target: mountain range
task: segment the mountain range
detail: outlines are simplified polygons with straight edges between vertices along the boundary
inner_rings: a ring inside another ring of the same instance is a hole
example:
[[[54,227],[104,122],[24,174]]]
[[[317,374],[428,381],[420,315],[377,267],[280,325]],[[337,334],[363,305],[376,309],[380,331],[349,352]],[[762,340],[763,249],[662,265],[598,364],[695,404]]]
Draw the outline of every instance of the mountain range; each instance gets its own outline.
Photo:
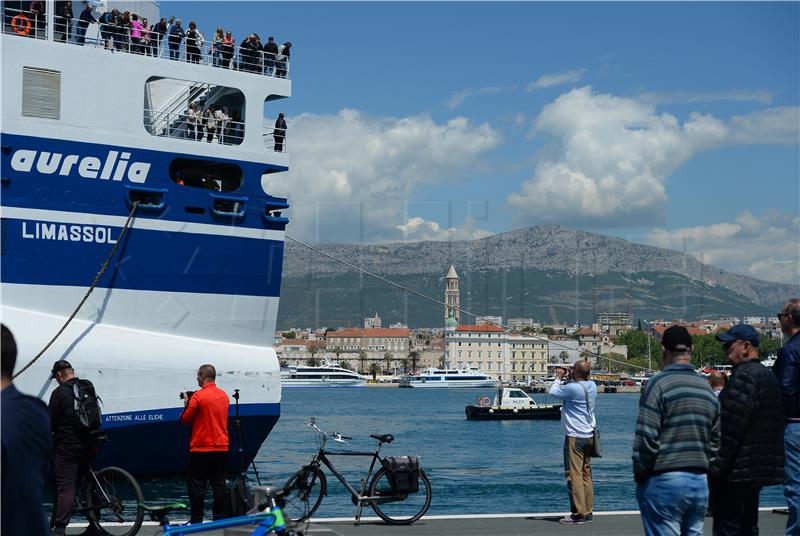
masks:
[[[412,327],[441,327],[445,321],[443,306],[364,274],[324,255],[326,254],[439,301],[443,300],[445,275],[452,264],[459,275],[461,308],[477,315],[530,318],[544,322],[591,322],[595,311],[630,311],[635,319],[680,318],[688,320],[725,316],[774,315],[788,298],[799,295],[797,286],[768,282],[706,265],[686,253],[634,243],[623,239],[552,225],[525,228],[471,241],[433,241],[368,244],[315,244],[316,252],[287,238],[285,250],[278,328],[361,326],[364,318],[378,312],[385,325],[400,321]],[[472,323],[472,316],[462,316],[461,323]]]

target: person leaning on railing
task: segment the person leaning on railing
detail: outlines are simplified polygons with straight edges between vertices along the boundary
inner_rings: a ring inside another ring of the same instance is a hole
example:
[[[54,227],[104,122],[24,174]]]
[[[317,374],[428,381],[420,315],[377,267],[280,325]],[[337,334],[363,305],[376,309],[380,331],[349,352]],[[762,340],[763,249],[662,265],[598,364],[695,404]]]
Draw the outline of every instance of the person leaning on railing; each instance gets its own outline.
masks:
[[[71,1],[66,1],[59,12],[56,26],[57,40],[61,42],[71,42],[71,33],[72,21],[74,16]]]
[[[151,27],[151,42],[154,49],[154,55],[158,56],[160,55],[159,51],[161,46],[162,38],[166,35],[168,27],[166,18],[161,18],[159,22],[155,24]]]
[[[222,66],[226,68],[231,68],[231,65],[234,54],[236,44],[231,32],[227,31],[223,40],[221,51],[222,61]]]
[[[97,18],[96,20],[92,13],[92,5],[87,4],[80,14],[76,32],[76,41],[78,45],[84,45],[85,41],[85,35],[89,24],[97,23]]]

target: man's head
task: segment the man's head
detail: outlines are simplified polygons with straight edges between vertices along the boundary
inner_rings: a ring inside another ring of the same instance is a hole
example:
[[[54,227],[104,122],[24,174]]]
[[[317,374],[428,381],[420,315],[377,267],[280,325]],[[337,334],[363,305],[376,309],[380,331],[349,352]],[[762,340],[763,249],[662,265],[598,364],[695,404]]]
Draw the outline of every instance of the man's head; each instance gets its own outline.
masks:
[[[692,338],[688,331],[684,326],[674,325],[664,331],[661,342],[662,352],[662,359],[665,365],[672,364],[691,363]]]
[[[214,366],[209,364],[205,364],[200,366],[197,372],[198,385],[202,387],[207,384],[214,382],[216,377],[216,371]]]
[[[0,346],[0,353],[3,355],[0,363],[0,374],[3,386],[11,382],[16,362],[17,352],[17,348],[15,340],[10,330],[4,324],[0,326],[1,333]]]
[[[588,361],[584,360],[579,360],[574,363],[572,369],[572,376],[574,380],[579,381],[583,381],[588,380],[591,371],[591,367]]]
[[[800,331],[800,299],[796,298],[788,301],[783,308],[777,315],[783,333],[790,337]]]
[[[52,376],[60,385],[74,377],[74,370],[72,366],[68,361],[64,360],[59,360],[54,363],[51,372]]]
[[[161,18],[159,23],[166,24],[167,21],[166,18]]]
[[[726,386],[727,376],[720,371],[712,371],[708,377],[708,381],[710,386],[713,390],[722,389]]]
[[[737,365],[747,359],[758,357],[759,337],[757,332],[752,326],[745,324],[740,324],[734,326],[726,332],[717,334],[716,339],[721,342],[730,364]]]

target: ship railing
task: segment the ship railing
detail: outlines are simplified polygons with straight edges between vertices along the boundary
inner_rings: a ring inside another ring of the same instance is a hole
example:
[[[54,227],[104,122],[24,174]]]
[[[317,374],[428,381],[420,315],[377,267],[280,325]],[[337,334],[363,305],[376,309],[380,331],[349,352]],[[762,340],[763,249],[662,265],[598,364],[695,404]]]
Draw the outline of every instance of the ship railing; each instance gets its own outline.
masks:
[[[187,45],[186,37],[176,46],[171,46],[169,35],[157,34],[149,30],[143,33],[147,38],[132,37],[131,28],[102,23],[87,24],[75,17],[70,19],[55,15],[53,22],[53,41],[75,45],[103,48],[112,52],[128,53],[206,66],[213,68],[226,69],[279,78],[290,78],[290,58],[282,54],[276,54],[234,45],[217,44],[207,41]],[[17,10],[5,7],[3,11],[4,15],[3,34],[47,40],[47,14],[40,14],[27,10]]]
[[[287,152],[286,135],[286,129],[272,128],[265,124],[263,128],[264,131],[262,137],[266,148],[274,150],[276,152]]]
[[[145,122],[145,126],[149,133],[155,136],[218,143],[228,145],[238,145],[242,143],[244,137],[245,127],[244,122],[229,119],[225,120],[214,119],[215,124],[213,129],[208,128],[209,118],[202,115],[193,116],[184,111],[179,113],[173,112],[164,112],[146,109],[145,116],[150,120]],[[156,125],[164,125],[157,128]]]

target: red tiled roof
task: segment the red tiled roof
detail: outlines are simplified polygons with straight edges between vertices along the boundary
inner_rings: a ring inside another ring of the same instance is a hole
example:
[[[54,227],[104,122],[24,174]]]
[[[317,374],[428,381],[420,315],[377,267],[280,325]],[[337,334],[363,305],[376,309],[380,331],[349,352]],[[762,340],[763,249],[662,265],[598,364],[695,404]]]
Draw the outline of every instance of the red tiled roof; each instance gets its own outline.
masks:
[[[598,336],[601,335],[590,328],[586,327],[585,327],[580,330],[575,334],[578,336]]]
[[[460,325],[456,327],[456,331],[463,332],[504,332],[505,330],[499,326],[491,325]]]

